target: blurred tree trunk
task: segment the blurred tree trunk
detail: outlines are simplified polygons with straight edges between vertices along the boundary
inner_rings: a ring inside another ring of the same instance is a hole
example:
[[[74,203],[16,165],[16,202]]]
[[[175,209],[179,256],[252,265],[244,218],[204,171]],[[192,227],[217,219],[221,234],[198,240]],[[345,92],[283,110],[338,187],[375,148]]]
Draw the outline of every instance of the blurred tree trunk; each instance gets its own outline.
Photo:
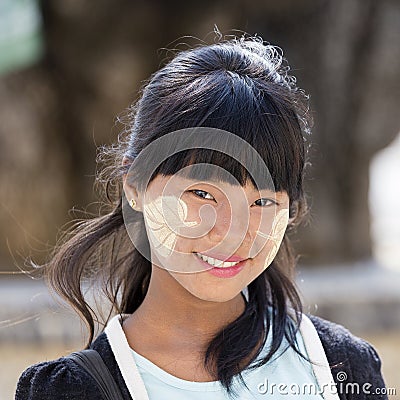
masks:
[[[77,205],[79,209],[96,199],[93,194],[93,179],[95,171],[95,146],[116,140],[122,126],[114,127],[114,120],[137,95],[141,82],[159,67],[164,56],[157,49],[179,47],[178,43],[193,42],[185,34],[213,40],[213,34],[206,38],[216,23],[223,34],[233,28],[259,34],[266,40],[283,48],[300,86],[311,94],[311,104],[316,124],[310,142],[314,143],[310,152],[311,167],[308,172],[307,189],[312,207],[312,223],[297,230],[296,245],[305,264],[347,262],[371,257],[368,200],[369,162],[374,153],[388,144],[399,131],[400,33],[400,2],[392,0],[302,0],[260,1],[247,2],[243,0],[193,3],[180,1],[146,1],[130,2],[126,0],[89,2],[56,2],[45,0],[42,5],[47,43],[46,59],[36,67],[0,79],[0,103],[6,106],[0,114],[4,125],[0,129],[2,169],[13,171],[1,180],[6,203],[12,205],[12,212],[21,217],[24,227],[37,238],[53,243],[56,229],[67,219],[67,211]],[[2,237],[7,237],[13,249],[22,246],[27,240],[9,216],[2,220]],[[3,242],[2,258],[7,260],[9,253]]]
[[[284,49],[294,67],[294,74],[300,78],[300,83],[311,95],[311,102],[316,121],[311,140],[313,144],[310,154],[312,166],[309,172],[308,191],[311,197],[311,224],[299,230],[298,247],[305,264],[344,262],[349,262],[367,259],[371,256],[370,220],[368,204],[369,166],[371,159],[377,151],[387,146],[400,131],[400,116],[398,112],[400,101],[400,3],[395,1],[345,0],[319,2],[315,1],[298,2],[286,0],[272,13],[265,10],[266,20],[254,22],[266,27],[266,37],[273,37]]]
[[[54,244],[59,227],[72,218],[83,217],[88,204],[99,200],[93,193],[96,146],[116,141],[118,134],[126,127],[115,122],[117,116],[124,116],[130,103],[136,98],[142,81],[158,68],[164,56],[157,50],[167,47],[171,49],[170,43],[189,33],[202,37],[212,30],[214,22],[208,19],[216,4],[210,0],[194,6],[187,2],[138,1],[117,0],[113,2],[99,0],[95,4],[83,1],[61,2],[42,0],[41,4],[46,42],[46,54],[44,60],[35,66],[3,76],[0,80],[0,159],[3,173],[0,179],[0,194],[3,205],[0,232],[0,270],[10,270],[15,263],[24,266],[20,257],[31,253],[38,264],[45,260],[49,244]],[[222,3],[216,10],[219,20],[228,20]],[[99,205],[91,204],[88,212],[96,213]],[[188,37],[176,42],[188,42]],[[197,18],[203,14],[206,18]]]

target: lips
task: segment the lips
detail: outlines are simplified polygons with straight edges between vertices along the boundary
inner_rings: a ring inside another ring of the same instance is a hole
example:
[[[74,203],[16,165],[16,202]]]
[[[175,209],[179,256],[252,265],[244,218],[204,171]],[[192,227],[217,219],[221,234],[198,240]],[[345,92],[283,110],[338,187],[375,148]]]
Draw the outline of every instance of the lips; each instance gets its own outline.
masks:
[[[195,256],[204,267],[205,271],[219,278],[230,278],[236,275],[245,267],[247,259],[236,256],[236,259],[240,259],[242,261],[224,261],[206,256],[201,253],[193,253]],[[210,264],[215,262],[216,265]]]
[[[228,256],[211,257],[210,255],[202,253],[194,253],[196,256],[209,265],[216,268],[230,268],[235,266],[241,262],[247,260],[240,257],[235,255],[236,256],[226,257]]]

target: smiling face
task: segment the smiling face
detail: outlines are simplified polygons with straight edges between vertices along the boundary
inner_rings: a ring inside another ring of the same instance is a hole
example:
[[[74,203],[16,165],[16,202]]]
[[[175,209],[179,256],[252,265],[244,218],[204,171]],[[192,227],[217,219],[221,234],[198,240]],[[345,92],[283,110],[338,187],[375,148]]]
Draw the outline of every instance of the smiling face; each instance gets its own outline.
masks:
[[[235,297],[270,265],[278,251],[287,226],[289,215],[289,198],[286,192],[274,192],[268,189],[257,191],[251,183],[245,186],[233,185],[223,182],[194,180],[177,175],[169,176],[158,175],[152,180],[144,194],[139,194],[129,186],[123,185],[128,199],[134,198],[143,214],[147,233],[150,242],[151,258],[154,274],[160,268],[165,270],[183,287],[193,295],[204,300],[220,302],[227,301]]]

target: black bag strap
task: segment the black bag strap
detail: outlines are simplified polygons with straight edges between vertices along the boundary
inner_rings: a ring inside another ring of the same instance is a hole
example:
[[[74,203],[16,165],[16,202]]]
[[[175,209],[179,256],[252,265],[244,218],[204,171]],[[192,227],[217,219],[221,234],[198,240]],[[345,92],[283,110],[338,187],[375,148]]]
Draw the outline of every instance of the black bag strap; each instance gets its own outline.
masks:
[[[123,400],[122,394],[114,379],[99,353],[96,350],[90,349],[80,351],[71,353],[68,357],[86,370],[93,378],[96,382],[102,394],[103,399],[108,400]]]

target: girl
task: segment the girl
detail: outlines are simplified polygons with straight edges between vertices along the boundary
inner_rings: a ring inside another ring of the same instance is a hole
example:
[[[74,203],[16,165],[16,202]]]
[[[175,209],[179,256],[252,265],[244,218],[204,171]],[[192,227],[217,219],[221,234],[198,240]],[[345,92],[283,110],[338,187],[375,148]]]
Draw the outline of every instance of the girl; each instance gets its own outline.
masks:
[[[258,37],[240,37],[200,46],[180,53],[151,77],[131,113],[126,137],[100,154],[100,160],[112,155],[114,163],[103,170],[98,180],[106,183],[106,192],[111,208],[108,214],[78,224],[70,237],[57,247],[45,269],[49,283],[78,311],[89,327],[87,347],[96,350],[106,364],[125,399],[252,399],[296,397],[302,399],[384,399],[380,359],[372,346],[340,326],[314,316],[303,314],[300,300],[293,282],[295,261],[286,232],[297,226],[308,212],[303,187],[306,150],[305,140],[311,124],[306,97],[296,84],[277,48],[266,44]],[[100,399],[101,391],[92,376],[67,356],[32,366],[19,377],[16,400],[57,399]],[[94,341],[97,314],[84,298],[82,283],[102,280],[114,315]]]

